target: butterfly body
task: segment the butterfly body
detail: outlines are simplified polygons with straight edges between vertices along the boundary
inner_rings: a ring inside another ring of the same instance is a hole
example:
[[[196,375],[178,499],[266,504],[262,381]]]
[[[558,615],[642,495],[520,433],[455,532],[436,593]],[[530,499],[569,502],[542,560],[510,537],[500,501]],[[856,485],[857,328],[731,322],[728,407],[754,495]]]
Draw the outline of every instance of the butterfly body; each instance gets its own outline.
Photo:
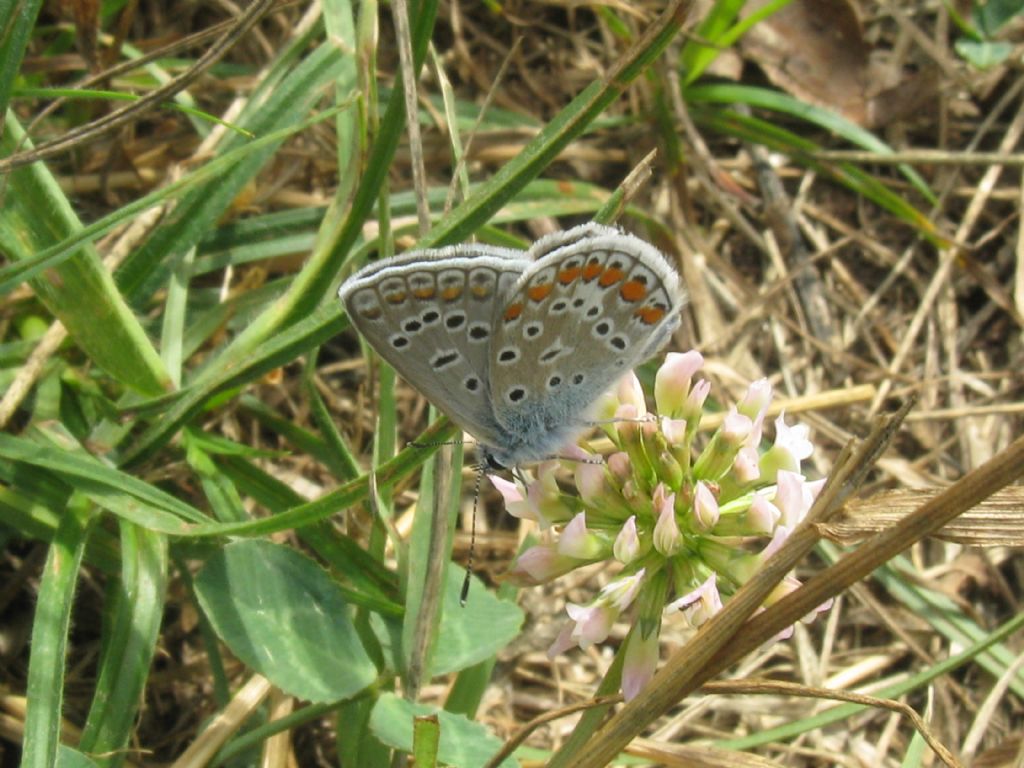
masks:
[[[657,352],[677,326],[684,299],[678,276],[658,250],[641,239],[609,227],[589,223],[541,238],[527,251],[468,244],[408,253],[369,265],[349,278],[338,291],[350,318],[366,339],[401,375],[482,444],[484,460],[492,465],[508,467],[550,458],[584,429],[589,406],[622,375]]]

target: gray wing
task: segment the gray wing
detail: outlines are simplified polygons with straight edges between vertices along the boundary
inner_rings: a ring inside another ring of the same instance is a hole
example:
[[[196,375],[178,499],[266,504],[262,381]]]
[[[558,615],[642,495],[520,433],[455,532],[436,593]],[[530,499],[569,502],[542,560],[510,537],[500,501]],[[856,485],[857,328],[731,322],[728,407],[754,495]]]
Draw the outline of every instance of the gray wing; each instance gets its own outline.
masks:
[[[463,245],[435,250],[414,251],[369,265],[348,279],[339,289],[339,295],[352,322],[372,347],[405,379],[469,433],[487,445],[500,443],[503,432],[493,414],[488,383],[492,317],[500,296],[508,292],[529,264],[524,252],[477,245]]]
[[[657,248],[636,237],[611,228],[590,224],[540,239],[529,253],[540,255],[521,276],[496,310],[490,367],[491,398],[496,421],[506,433],[521,437],[520,445],[510,447],[510,458],[539,459],[585,425],[588,407],[622,375],[658,351],[680,323],[679,314],[685,300],[678,276]]]

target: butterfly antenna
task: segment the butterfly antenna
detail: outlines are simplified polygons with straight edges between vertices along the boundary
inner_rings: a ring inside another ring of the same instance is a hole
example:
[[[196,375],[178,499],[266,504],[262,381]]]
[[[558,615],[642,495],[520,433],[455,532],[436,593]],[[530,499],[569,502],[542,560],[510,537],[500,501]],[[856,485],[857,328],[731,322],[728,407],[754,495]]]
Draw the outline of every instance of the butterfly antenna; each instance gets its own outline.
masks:
[[[460,595],[460,606],[465,607],[467,601],[474,559],[477,513],[480,494],[480,489],[486,466],[482,461],[476,465],[477,474],[474,485],[473,502],[473,507],[471,521],[471,537],[464,581]]]
[[[407,445],[418,448],[453,446],[464,445],[466,441],[459,439],[461,440],[436,441],[432,442],[410,441]]]

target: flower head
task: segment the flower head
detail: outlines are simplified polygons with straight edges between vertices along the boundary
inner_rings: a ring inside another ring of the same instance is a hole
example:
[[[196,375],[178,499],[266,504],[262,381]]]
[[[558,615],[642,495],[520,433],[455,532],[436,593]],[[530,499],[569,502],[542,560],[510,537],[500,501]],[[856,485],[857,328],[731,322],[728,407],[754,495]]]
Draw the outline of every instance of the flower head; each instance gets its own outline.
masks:
[[[655,671],[662,615],[679,614],[695,629],[719,612],[734,592],[760,569],[806,516],[824,481],[808,481],[799,469],[812,450],[807,427],[786,425],[783,415],[774,422],[774,444],[762,449],[762,429],[773,391],[767,380],[753,382],[740,402],[728,409],[717,430],[701,433],[700,426],[711,383],[696,377],[704,360],[699,353],[669,354],[654,378],[656,413],[650,418],[639,378],[629,373],[594,408],[599,418],[613,420],[602,426],[614,446],[600,465],[589,459],[574,466],[575,495],[556,481],[557,462],[543,464],[526,483],[493,479],[512,514],[538,521],[547,540],[521,553],[507,577],[516,584],[536,584],[553,579],[582,565],[611,560],[617,573],[589,604],[567,604],[568,622],[549,651],[553,656],[575,646],[586,648],[606,640],[615,622],[629,612],[633,624],[624,649],[622,686],[627,699],[636,696]],[[796,580],[788,577],[765,601],[766,606],[795,588]]]

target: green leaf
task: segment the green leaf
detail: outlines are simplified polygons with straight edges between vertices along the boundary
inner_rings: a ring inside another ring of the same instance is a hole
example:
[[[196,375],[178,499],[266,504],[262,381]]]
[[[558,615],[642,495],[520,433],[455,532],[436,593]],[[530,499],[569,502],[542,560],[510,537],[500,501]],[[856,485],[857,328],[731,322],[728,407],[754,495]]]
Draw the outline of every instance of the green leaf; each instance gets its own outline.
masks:
[[[340,590],[324,570],[312,560],[288,548],[265,541],[245,540],[231,543],[208,560],[194,582],[198,599],[217,633],[237,657],[286,692],[315,703],[347,699],[372,684],[377,671],[359,641],[349,617],[349,608]]]
[[[1013,48],[1009,42],[983,40],[977,41],[966,38],[960,38],[955,42],[954,46],[957,53],[974,67],[980,70],[987,70],[1003,63],[1011,55]]]
[[[975,0],[972,4],[972,20],[977,26],[981,34],[990,38],[994,36],[1009,22],[1016,17],[1024,14],[1024,4],[1019,0]]]
[[[59,745],[56,764],[56,768],[97,768],[97,764],[84,754],[79,751],[63,745]]]
[[[432,659],[431,671],[436,676],[468,668],[494,655],[519,635],[525,618],[522,610],[514,603],[497,597],[474,578],[466,606],[459,605],[464,573],[461,569],[451,568],[448,574],[445,590],[442,624]]]
[[[413,745],[414,717],[436,714],[440,724],[440,738],[438,757],[442,764],[464,768],[474,768],[484,765],[501,746],[501,741],[479,724],[436,708],[425,705],[414,705],[390,693],[380,697],[371,715],[370,726],[377,738],[396,749],[411,753]],[[504,768],[515,768],[519,763],[511,757],[499,764]]]

